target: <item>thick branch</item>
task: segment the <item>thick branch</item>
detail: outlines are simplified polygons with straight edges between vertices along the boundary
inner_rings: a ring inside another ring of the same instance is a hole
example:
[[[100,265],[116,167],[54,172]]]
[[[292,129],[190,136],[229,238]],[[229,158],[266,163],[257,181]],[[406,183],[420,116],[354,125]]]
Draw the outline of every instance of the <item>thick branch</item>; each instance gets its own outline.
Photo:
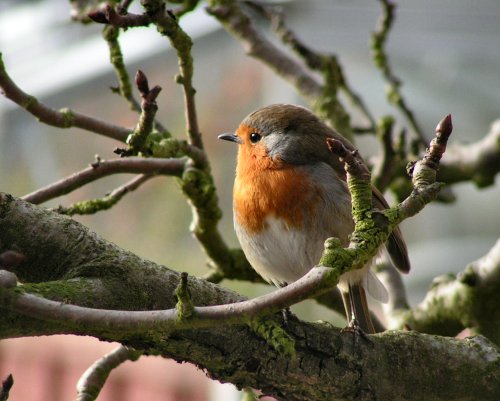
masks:
[[[229,304],[194,307],[190,308],[189,317],[185,312],[179,309],[179,302],[175,308],[153,311],[127,311],[89,308],[53,301],[20,291],[10,294],[4,293],[4,301],[11,310],[30,317],[72,326],[84,325],[86,329],[95,332],[112,329],[118,330],[123,334],[138,334],[153,331],[169,332],[176,330],[217,327],[223,322],[224,325],[243,324],[252,319],[264,314],[268,315],[282,310],[309,297],[333,289],[335,283],[327,285],[330,269],[325,267],[316,267],[299,280],[285,287],[254,299]],[[8,283],[7,288],[12,288],[12,278],[8,276],[9,272],[2,271],[0,283]]]
[[[443,276],[435,279],[425,298],[416,308],[409,310],[394,310],[392,328],[400,328],[406,325],[418,331],[438,333],[452,336],[467,328],[471,329],[476,332],[481,332],[494,342],[500,345],[500,300],[498,296],[500,292],[500,239],[485,256],[469,265],[463,272],[455,276]]]
[[[492,125],[488,134],[479,141],[468,145],[459,145],[451,146],[442,161],[438,176],[439,180],[450,184],[467,181],[473,181],[478,187],[485,187],[494,184],[495,178],[500,171],[500,120],[496,120]]]

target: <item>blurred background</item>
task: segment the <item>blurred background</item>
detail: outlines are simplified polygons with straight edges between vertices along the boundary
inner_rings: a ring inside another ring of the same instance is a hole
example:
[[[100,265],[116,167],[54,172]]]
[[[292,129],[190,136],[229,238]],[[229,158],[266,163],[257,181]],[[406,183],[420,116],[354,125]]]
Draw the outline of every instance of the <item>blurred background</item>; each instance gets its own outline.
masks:
[[[500,3],[496,0],[473,2],[465,0],[425,0],[418,2],[401,1],[387,47],[394,71],[403,81],[402,93],[430,138],[438,121],[449,112],[454,116],[453,141],[467,143],[477,141],[487,133],[491,123],[500,116]],[[108,60],[108,49],[101,37],[102,26],[72,23],[68,0],[19,1],[3,0],[0,4],[0,48],[8,73],[23,90],[56,109],[65,107],[127,127],[134,127],[138,117],[110,88],[118,83]],[[225,212],[220,228],[230,246],[238,246],[232,227],[231,197],[236,148],[216,140],[217,134],[234,130],[242,118],[259,106],[276,102],[304,103],[294,90],[257,61],[246,57],[240,45],[200,8],[181,20],[181,24],[194,39],[195,83],[199,121],[217,185],[221,206]],[[459,271],[485,253],[500,235],[500,187],[490,187],[480,190],[468,183],[452,187],[458,201],[450,205],[432,204],[402,226],[412,261],[412,273],[405,279],[412,304],[420,301],[433,277],[443,273]],[[189,233],[190,212],[173,179],[162,177],[150,181],[108,211],[92,216],[74,216],[103,237],[152,261],[199,276],[207,272],[205,256]],[[39,124],[32,116],[0,96],[0,190],[19,197],[86,167],[97,153],[103,159],[114,158],[113,149],[121,144],[78,129],[62,130]],[[381,12],[378,1],[309,0],[272,2],[283,4],[289,26],[306,43],[319,50],[337,53],[349,81],[377,118],[388,113],[401,117],[385,100],[383,79],[370,60],[369,39]],[[15,381],[10,400],[59,401],[74,399],[76,380],[92,362],[114,347],[91,338],[56,336],[48,338],[13,339],[0,342],[0,379],[12,372]],[[204,373],[193,366],[146,356],[133,364],[129,362],[114,371],[98,400],[187,400],[232,400],[240,397],[231,386],[223,386],[206,379]],[[158,100],[160,121],[179,138],[184,132],[182,89],[172,80],[177,71],[177,60],[167,40],[159,36],[154,29],[130,29],[121,35],[122,50],[131,77],[139,67],[148,76],[150,84],[163,87]],[[46,206],[68,205],[79,200],[99,197],[129,180],[131,176],[116,176],[88,185],[71,194],[49,202]],[[344,324],[340,317],[310,301],[293,308],[303,319],[321,319]],[[273,290],[268,286],[224,281],[223,285],[252,297]],[[364,138],[358,142],[364,155],[376,154],[378,150],[375,140]]]

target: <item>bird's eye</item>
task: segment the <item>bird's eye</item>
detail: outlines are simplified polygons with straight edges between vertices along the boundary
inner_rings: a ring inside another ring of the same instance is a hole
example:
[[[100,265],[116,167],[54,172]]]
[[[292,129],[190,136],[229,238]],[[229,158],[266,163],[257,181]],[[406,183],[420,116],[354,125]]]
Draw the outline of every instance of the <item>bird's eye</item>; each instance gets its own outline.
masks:
[[[255,144],[256,143],[261,139],[261,135],[255,132],[252,132],[250,135],[250,141]]]

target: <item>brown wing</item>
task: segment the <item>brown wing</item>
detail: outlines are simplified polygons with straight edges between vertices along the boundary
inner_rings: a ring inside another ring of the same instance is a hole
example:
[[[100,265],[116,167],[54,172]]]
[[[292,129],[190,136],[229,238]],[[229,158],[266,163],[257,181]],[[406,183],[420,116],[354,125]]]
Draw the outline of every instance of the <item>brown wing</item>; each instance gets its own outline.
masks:
[[[391,234],[386,245],[388,252],[395,267],[401,272],[408,273],[410,269],[410,261],[409,261],[407,248],[402,236],[400,229],[396,227]],[[337,157],[330,152],[325,158],[328,163],[334,168],[340,178],[344,180],[346,179],[344,167]],[[373,204],[374,208],[382,210],[389,208],[389,206],[382,193],[374,187],[372,187],[373,197]],[[340,140],[347,149],[352,150],[356,149],[351,142],[335,131],[324,125],[324,135]]]
[[[407,248],[400,230],[397,226],[391,234],[386,245],[393,264],[400,272],[407,273],[410,271],[410,263]],[[389,205],[380,191],[374,187],[372,187],[373,199],[373,207],[379,209],[387,209]]]

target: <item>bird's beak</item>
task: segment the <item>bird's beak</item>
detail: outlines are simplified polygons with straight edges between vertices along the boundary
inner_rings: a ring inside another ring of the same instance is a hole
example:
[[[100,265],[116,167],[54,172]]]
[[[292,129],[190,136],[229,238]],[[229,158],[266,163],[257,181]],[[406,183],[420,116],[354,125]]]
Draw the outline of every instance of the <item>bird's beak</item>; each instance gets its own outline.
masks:
[[[219,135],[218,138],[219,139],[230,141],[240,144],[244,143],[243,142],[236,134],[232,133],[226,133]]]

